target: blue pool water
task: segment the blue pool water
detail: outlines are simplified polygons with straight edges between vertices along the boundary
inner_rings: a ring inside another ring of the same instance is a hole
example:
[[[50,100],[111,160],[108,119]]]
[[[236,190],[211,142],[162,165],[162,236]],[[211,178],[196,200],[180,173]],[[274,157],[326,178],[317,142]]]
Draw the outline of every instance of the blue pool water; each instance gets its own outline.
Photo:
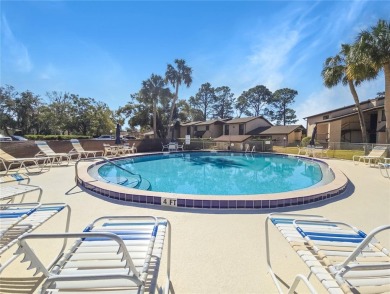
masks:
[[[249,154],[220,152],[216,153],[204,152],[192,152],[188,153],[163,154],[137,157],[113,161],[122,168],[109,164],[105,164],[99,168],[98,172],[100,177],[113,183],[140,189],[171,193],[213,195],[238,195],[276,193],[303,189],[320,183],[325,176],[329,182],[330,175],[326,174],[326,168],[321,168],[321,163],[296,157],[284,156],[269,154]]]

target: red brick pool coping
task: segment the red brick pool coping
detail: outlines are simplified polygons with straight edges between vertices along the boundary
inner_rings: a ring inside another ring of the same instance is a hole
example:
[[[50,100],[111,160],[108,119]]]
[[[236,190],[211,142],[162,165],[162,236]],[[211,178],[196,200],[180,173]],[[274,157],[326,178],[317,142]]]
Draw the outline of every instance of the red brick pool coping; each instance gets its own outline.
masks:
[[[332,198],[344,192],[348,183],[348,178],[341,171],[327,163],[316,158],[310,158],[310,160],[322,162],[330,168],[334,176],[334,180],[330,183],[305,189],[288,192],[268,194],[240,195],[231,195],[227,196],[215,195],[198,195],[160,192],[140,190],[108,183],[100,181],[92,177],[87,171],[92,167],[104,163],[104,161],[94,162],[79,162],[77,166],[77,181],[78,185],[87,190],[108,198],[123,201],[144,204],[185,208],[218,209],[264,209],[302,205],[324,200]],[[146,153],[132,155],[129,157],[162,154],[166,154],[169,152],[160,152],[158,153]],[[307,159],[309,157],[280,154],[277,155]],[[111,158],[116,161],[127,157]]]

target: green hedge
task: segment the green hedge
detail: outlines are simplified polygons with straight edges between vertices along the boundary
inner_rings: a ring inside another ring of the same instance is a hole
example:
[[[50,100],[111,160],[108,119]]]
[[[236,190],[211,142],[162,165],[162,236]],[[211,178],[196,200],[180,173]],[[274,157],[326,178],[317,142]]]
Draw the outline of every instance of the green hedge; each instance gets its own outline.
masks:
[[[24,137],[30,140],[61,140],[80,139],[90,139],[91,137],[92,136],[74,135],[25,135]]]

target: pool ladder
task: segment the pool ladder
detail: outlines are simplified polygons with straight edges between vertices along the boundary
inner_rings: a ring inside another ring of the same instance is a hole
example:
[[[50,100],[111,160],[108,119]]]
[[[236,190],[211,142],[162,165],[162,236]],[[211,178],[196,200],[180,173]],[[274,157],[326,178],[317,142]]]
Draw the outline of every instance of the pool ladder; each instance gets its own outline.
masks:
[[[77,167],[79,162],[82,161],[91,161],[95,160],[100,159],[107,163],[114,165],[115,167],[120,169],[126,172],[132,176],[130,177],[136,180],[131,182],[130,183],[129,178],[125,177],[124,176],[125,180],[119,178],[118,181],[115,182],[105,179],[106,181],[121,185],[127,184],[128,187],[138,189],[146,190],[150,190],[151,189],[151,185],[150,181],[145,178],[142,178],[140,174],[137,174],[130,171],[113,162],[113,161],[106,157],[100,156],[102,157],[81,158],[76,162],[75,167],[75,171],[76,175],[75,179],[77,184],[78,175],[78,171]]]

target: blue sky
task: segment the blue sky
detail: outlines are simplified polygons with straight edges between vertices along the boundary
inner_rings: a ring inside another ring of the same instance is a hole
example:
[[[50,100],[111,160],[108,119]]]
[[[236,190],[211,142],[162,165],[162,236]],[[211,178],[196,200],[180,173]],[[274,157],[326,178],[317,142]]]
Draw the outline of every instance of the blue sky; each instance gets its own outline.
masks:
[[[180,88],[179,98],[186,99],[195,94],[203,83],[210,82],[213,87],[229,86],[237,98],[244,90],[263,84],[272,91],[285,87],[295,89],[299,93],[292,108],[296,110],[299,122],[305,125],[303,117],[354,103],[347,87],[340,86],[330,89],[324,88],[320,73],[325,59],[338,53],[342,43],[351,43],[360,31],[374,25],[380,18],[389,20],[390,1],[154,1],[0,1],[1,9],[1,86],[12,85],[19,91],[29,90],[45,99],[46,91],[59,91],[72,93],[106,102],[112,109],[116,109],[130,100],[130,94],[139,91],[142,81],[150,77],[152,73],[164,76],[167,64],[173,64],[175,58],[184,59],[193,69],[193,85],[188,89]],[[357,88],[361,101],[375,97],[378,91],[384,91],[384,79],[382,74],[374,81],[365,83]]]

